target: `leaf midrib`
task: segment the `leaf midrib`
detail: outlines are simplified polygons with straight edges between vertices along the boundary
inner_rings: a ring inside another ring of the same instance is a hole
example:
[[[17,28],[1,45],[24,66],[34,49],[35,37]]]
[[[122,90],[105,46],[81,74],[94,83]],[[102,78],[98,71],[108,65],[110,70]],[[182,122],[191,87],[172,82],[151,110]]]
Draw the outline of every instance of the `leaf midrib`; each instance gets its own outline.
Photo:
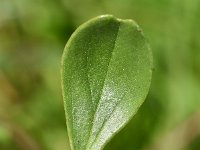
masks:
[[[89,137],[88,135],[88,140],[86,146],[86,150],[90,150],[90,149],[95,141],[96,141],[100,133],[102,128],[103,128],[105,123],[110,117],[109,117],[105,120],[103,122],[99,131],[97,132],[99,133],[96,133],[94,140],[93,139],[91,145],[89,142],[92,134],[92,130],[94,125],[95,116],[96,116],[99,105],[102,95],[105,84],[105,81],[107,77],[108,72],[110,65],[110,64],[113,54],[115,48],[118,35],[121,22],[119,20],[115,19],[116,22],[117,20],[118,26],[117,33],[115,38],[111,54],[108,64],[106,73],[105,78],[103,82],[103,85],[101,91],[101,95],[99,97],[97,105],[95,109],[92,121],[92,123],[89,133],[90,131]],[[92,91],[91,88],[91,86],[89,80],[89,75],[87,74],[89,84],[90,92]],[[111,115],[114,111],[116,109],[114,108],[112,112],[111,111]],[[87,68],[88,66],[88,58],[87,60]],[[88,57],[88,52],[87,54],[87,59]],[[116,103],[116,106],[115,107],[118,105]],[[91,97],[92,99],[92,94]]]

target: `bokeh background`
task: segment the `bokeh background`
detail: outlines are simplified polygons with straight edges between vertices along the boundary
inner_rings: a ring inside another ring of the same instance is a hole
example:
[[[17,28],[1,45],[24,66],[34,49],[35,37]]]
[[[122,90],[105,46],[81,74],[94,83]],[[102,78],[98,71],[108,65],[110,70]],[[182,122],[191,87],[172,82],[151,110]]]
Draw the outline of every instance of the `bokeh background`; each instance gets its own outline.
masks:
[[[145,102],[137,114],[125,128],[106,146],[105,150],[200,150],[200,0],[0,0],[0,150],[69,150],[69,146],[65,122],[60,83],[60,63],[63,49],[72,32],[81,24],[89,19],[98,15],[107,14],[112,14],[119,18],[130,19],[134,19],[143,29],[145,34],[148,39],[152,49],[154,57],[154,66],[153,77],[150,91]]]

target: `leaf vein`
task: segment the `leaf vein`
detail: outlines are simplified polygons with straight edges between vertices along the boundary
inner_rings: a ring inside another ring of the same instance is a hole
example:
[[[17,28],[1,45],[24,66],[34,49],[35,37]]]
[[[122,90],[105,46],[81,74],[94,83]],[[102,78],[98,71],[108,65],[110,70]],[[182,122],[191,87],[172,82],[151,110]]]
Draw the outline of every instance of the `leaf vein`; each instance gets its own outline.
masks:
[[[110,59],[108,63],[108,65],[105,78],[103,82],[103,85],[101,90],[101,94],[99,98],[99,100],[97,104],[95,112],[94,111],[93,122],[92,120],[93,123],[90,130],[90,133],[86,147],[87,148],[91,147],[94,142],[96,139],[96,138],[100,131],[99,131],[95,137],[95,138],[91,145],[88,145],[91,137],[92,135],[92,131],[94,124],[95,117],[97,113],[98,108],[97,110],[98,106],[99,108],[100,101],[103,91],[105,83],[105,82],[108,72],[110,65],[110,64],[113,54],[115,48],[116,42],[118,35],[120,26],[120,22],[117,23],[119,23],[118,27],[117,32],[113,46],[111,54]],[[105,122],[103,122],[102,127],[104,123]]]

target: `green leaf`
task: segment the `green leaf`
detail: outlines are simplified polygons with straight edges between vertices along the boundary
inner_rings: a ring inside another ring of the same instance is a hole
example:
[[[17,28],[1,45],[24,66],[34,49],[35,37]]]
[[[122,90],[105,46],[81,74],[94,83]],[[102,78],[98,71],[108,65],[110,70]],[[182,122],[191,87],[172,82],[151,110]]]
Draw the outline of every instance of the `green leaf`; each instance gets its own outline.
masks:
[[[66,46],[63,54],[62,63],[62,86],[64,101],[68,131],[71,147],[72,150],[101,150],[105,145],[133,116],[144,101],[149,89],[152,71],[152,57],[151,52],[140,28],[133,20],[124,20],[118,19],[110,15],[105,15],[92,19],[81,26],[73,33]]]

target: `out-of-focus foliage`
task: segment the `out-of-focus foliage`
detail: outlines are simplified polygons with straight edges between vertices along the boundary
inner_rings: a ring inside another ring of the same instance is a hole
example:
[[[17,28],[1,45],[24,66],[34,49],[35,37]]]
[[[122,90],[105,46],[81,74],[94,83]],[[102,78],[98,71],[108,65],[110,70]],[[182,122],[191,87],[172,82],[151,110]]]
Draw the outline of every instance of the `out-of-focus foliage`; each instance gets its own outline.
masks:
[[[56,0],[0,0],[0,149],[5,150],[60,150],[69,149],[61,92],[60,81],[60,61],[64,46],[69,37],[76,27],[92,17],[103,14],[112,14],[120,18],[128,18],[136,20],[143,29],[149,40],[154,57],[154,66],[153,79],[149,95],[146,101],[134,119],[109,143],[105,149],[110,150],[193,150],[200,149],[200,144],[199,140],[200,132],[200,62],[200,0]]]

